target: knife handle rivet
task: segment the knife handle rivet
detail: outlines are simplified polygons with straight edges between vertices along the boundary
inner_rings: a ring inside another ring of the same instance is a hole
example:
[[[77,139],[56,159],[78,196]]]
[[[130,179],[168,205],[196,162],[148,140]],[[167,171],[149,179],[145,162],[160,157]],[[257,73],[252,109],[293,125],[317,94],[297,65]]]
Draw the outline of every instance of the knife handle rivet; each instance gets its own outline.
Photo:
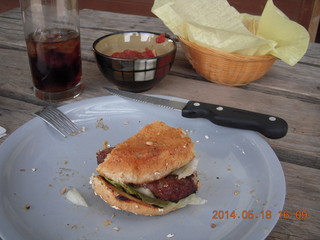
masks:
[[[200,105],[200,103],[199,102],[195,102],[193,105],[197,107],[201,106]]]
[[[221,106],[220,106],[216,108],[216,110],[221,111],[223,111],[223,107]]]
[[[269,116],[269,121],[276,121],[276,118],[271,116],[270,118]]]

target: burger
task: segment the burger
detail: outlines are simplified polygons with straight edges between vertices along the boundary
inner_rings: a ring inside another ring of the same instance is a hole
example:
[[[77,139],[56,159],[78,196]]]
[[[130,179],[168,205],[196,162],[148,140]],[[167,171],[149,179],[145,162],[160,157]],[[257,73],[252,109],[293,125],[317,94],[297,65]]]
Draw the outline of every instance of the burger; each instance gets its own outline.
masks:
[[[180,128],[175,128],[168,126],[165,122],[156,121],[142,128],[138,133],[113,147],[106,146],[97,152],[97,157],[98,165],[96,169],[98,175],[94,175],[90,178],[90,182],[96,195],[98,195],[113,208],[143,215],[163,215],[191,204],[203,204],[207,202],[196,195],[199,185],[196,169],[198,161],[195,157],[194,148],[194,144],[189,136]]]

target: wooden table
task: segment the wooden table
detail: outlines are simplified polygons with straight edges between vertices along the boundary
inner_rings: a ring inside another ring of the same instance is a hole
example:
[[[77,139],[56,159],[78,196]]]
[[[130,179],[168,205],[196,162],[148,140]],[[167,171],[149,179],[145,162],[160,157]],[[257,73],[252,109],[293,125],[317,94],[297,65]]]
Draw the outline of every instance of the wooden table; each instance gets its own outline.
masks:
[[[265,139],[274,150],[281,162],[286,179],[287,194],[284,210],[291,212],[306,210],[310,215],[305,221],[293,218],[280,220],[267,239],[320,239],[320,103],[320,44],[313,44],[309,46],[308,51],[301,61],[293,68],[278,60],[269,72],[262,78],[248,85],[240,87],[229,87],[216,84],[207,81],[197,74],[188,63],[179,45],[175,63],[169,75],[155,87],[146,93],[151,94],[160,94],[214,103],[278,116],[286,120],[289,125],[289,132],[284,138],[276,140]],[[31,78],[28,62],[19,9],[15,9],[0,14],[0,106],[7,108],[17,108],[35,111],[48,103],[35,98],[33,94]],[[94,39],[117,30],[141,30],[171,33],[158,18],[130,15],[126,15],[85,9],[81,11],[81,32],[83,67],[83,81],[87,87],[81,96],[75,99],[59,103],[64,104],[106,95],[106,91],[102,89],[102,86],[114,87],[102,75],[98,69],[91,48]],[[14,111],[0,109],[0,125],[7,129],[8,137],[13,131],[34,117],[28,114]],[[0,139],[1,144],[6,137]]]

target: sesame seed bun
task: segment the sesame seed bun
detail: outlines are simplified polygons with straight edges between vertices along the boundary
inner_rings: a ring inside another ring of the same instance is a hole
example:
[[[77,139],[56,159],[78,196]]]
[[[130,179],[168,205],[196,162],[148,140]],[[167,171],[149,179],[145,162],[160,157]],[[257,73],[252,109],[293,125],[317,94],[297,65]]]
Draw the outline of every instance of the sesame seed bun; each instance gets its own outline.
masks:
[[[163,122],[157,121],[147,125],[136,134],[123,142],[118,144],[107,156],[104,162],[98,165],[96,169],[99,175],[113,180],[120,183],[126,183],[139,184],[154,181],[163,178],[173,171],[180,168],[190,162],[195,157],[193,149],[194,145],[190,137],[180,128],[174,128],[169,126]]]

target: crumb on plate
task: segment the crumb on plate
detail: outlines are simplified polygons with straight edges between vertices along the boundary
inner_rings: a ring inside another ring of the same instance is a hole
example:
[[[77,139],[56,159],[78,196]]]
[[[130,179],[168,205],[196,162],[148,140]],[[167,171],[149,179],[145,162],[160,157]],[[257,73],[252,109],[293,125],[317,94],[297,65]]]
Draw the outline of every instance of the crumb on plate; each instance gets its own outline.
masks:
[[[106,220],[104,223],[104,226],[109,226],[112,222],[110,220]]]
[[[61,195],[65,194],[67,190],[67,188],[65,186],[60,192]]]
[[[113,227],[112,229],[118,232],[120,231],[120,228],[118,227]]]
[[[104,130],[108,130],[110,128],[105,124],[103,122],[103,118],[99,118],[98,120],[97,118],[96,124],[96,128],[99,128]]]
[[[29,205],[24,205],[23,209],[26,210],[28,210],[32,207]]]

